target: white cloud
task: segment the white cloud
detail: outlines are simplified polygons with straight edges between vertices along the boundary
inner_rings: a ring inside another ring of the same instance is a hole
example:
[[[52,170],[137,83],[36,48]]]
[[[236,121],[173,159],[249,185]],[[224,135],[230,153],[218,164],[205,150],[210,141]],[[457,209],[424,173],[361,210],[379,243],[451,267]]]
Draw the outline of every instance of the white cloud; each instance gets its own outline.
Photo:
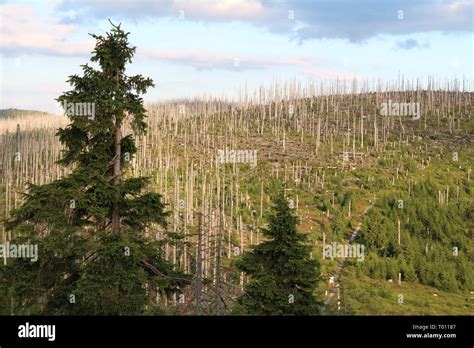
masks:
[[[132,7],[130,1],[118,1],[114,2],[90,0],[63,0],[56,9],[65,12],[74,10],[81,14],[78,18],[92,18],[103,19],[113,17],[132,19],[165,17],[178,18],[181,13],[186,20],[197,21],[219,22],[236,20],[250,23],[280,33],[284,33],[300,40],[315,38],[343,38],[354,42],[362,41],[381,34],[404,35],[434,31],[456,32],[461,31],[468,32],[472,31],[474,2],[469,0],[448,0],[444,1],[410,0],[389,1],[371,0],[356,1],[348,0],[281,0],[277,1],[269,0],[135,0]],[[294,20],[289,20],[289,10],[294,14]],[[399,18],[399,11],[403,11],[403,19]]]

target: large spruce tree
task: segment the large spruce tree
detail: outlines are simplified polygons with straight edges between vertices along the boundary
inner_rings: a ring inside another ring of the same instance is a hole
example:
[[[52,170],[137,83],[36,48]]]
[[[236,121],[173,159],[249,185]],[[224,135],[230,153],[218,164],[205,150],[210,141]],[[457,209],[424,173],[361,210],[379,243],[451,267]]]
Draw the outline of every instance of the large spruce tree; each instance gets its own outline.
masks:
[[[59,180],[40,186],[31,184],[21,207],[13,212],[13,217],[6,226],[15,236],[11,243],[38,244],[40,257],[36,263],[26,259],[12,260],[2,273],[4,285],[12,296],[12,312],[16,314],[100,314],[106,315],[139,314],[158,309],[152,300],[158,294],[170,294],[188,282],[188,277],[175,270],[162,256],[161,242],[147,237],[145,230],[153,224],[165,227],[167,214],[159,194],[150,192],[142,193],[149,179],[144,177],[123,177],[124,169],[130,164],[136,149],[133,135],[123,136],[123,125],[128,121],[135,135],[144,134],[147,127],[142,96],[153,84],[152,80],[139,75],[127,76],[124,70],[135,54],[135,47],[130,46],[127,33],[112,23],[113,29],[105,36],[91,35],[97,40],[91,59],[97,66],[82,65],[83,76],[71,75],[68,81],[73,88],[56,99],[64,105],[71,123],[56,133],[65,149],[60,164],[73,167],[72,173]],[[83,105],[94,105],[93,114],[78,113]]]
[[[298,220],[290,208],[283,194],[278,194],[274,200],[274,208],[268,219],[268,227],[262,230],[263,234],[268,239],[257,245],[252,247],[251,251],[244,253],[236,264],[240,270],[250,276],[250,280],[245,286],[245,291],[238,301],[244,313],[251,315],[315,315],[319,313],[319,303],[313,295],[319,280],[319,262],[310,258],[311,247],[305,243],[307,237],[297,231]]]

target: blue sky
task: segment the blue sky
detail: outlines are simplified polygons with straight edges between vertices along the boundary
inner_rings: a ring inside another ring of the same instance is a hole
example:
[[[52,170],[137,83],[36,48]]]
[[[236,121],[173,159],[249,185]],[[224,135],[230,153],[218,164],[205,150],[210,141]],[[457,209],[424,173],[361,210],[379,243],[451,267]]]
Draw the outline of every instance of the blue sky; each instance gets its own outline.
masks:
[[[405,0],[312,0],[141,0],[133,1],[115,0],[57,1],[3,1],[0,8],[1,25],[0,32],[0,108],[19,108],[58,111],[54,98],[69,88],[65,82],[68,75],[81,72],[79,65],[87,62],[94,44],[88,33],[104,34],[110,27],[109,18],[131,32],[130,41],[138,47],[135,60],[128,70],[130,74],[140,73],[153,79],[157,85],[144,98],[148,101],[200,96],[208,94],[234,96],[238,88],[246,86],[251,91],[275,81],[298,79],[304,83],[309,80],[359,79],[373,81],[379,78],[386,81],[395,80],[401,74],[409,79],[436,77],[441,79],[464,78],[472,82],[474,74],[474,44],[473,27],[474,5],[472,0],[433,1]]]

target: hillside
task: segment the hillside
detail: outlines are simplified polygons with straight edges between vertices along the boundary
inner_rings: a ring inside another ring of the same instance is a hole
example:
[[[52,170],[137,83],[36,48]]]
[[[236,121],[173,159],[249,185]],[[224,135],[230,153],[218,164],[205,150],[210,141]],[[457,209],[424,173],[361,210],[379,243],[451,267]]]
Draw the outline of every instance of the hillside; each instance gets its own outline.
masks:
[[[336,85],[332,94],[320,95],[303,91],[297,86],[285,85],[262,89],[257,99],[246,99],[233,103],[216,100],[157,103],[147,105],[149,133],[137,139],[138,151],[126,176],[150,175],[153,179],[148,189],[162,194],[170,210],[169,231],[153,226],[149,230],[150,237],[165,241],[165,257],[186,272],[192,272],[196,265],[197,211],[204,215],[204,247],[203,272],[205,280],[204,313],[214,313],[218,217],[223,214],[224,234],[219,241],[223,246],[222,290],[228,314],[247,279],[234,268],[234,260],[262,239],[259,229],[265,226],[271,198],[282,187],[300,220],[299,230],[308,235],[313,248],[312,257],[321,261],[323,278],[317,295],[321,301],[326,301],[326,290],[336,295],[327,301],[325,314],[347,315],[394,314],[472,314],[472,292],[474,288],[473,255],[473,141],[474,119],[473,93],[432,90],[397,90],[382,92],[342,93]],[[20,194],[26,182],[47,183],[69,173],[54,163],[59,157],[61,148],[52,128],[23,131],[22,127],[18,133],[0,134],[0,208],[6,217],[10,209],[20,204]],[[358,225],[353,244],[364,246],[364,261],[348,258],[334,284],[328,284],[343,258],[323,258],[323,243],[345,245]],[[388,100],[420,101],[422,113],[419,119],[402,116],[380,116],[380,104]],[[169,313],[192,314],[193,290],[188,288],[184,293],[191,300],[181,304],[175,297],[156,299]],[[166,243],[167,232],[179,235],[177,243]],[[20,117],[25,112],[2,110],[0,116],[13,115]],[[34,117],[44,117],[42,113],[33,112]],[[21,160],[15,160],[15,153],[21,153]],[[339,294],[333,291],[334,286],[340,288]],[[2,240],[11,238],[3,233]]]
[[[7,132],[16,132],[20,127],[20,130],[30,130],[50,128],[53,129],[67,125],[68,121],[66,117],[39,111],[31,110],[9,109],[0,109],[0,134]]]
[[[31,110],[26,110],[10,108],[8,109],[0,109],[0,118],[19,118],[29,116],[37,116],[39,117],[49,115],[48,113],[39,111]]]

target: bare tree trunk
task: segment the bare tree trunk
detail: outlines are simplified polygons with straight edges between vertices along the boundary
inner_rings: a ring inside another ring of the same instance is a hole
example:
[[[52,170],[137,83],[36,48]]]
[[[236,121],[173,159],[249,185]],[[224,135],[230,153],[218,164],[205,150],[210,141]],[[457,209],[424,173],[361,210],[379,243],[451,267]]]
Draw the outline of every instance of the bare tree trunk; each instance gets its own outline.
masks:
[[[115,115],[115,154],[113,160],[113,185],[119,185],[121,178],[121,144],[122,128],[122,124],[121,115]],[[112,219],[112,233],[116,234],[120,233],[120,215],[118,211],[118,198],[115,194],[115,199],[113,204]],[[117,86],[119,86],[119,75],[117,71],[115,78],[117,82]]]
[[[121,120],[117,118],[116,122],[115,133],[115,155],[113,161],[113,181],[114,185],[118,185],[121,180],[121,168],[120,164],[121,160]],[[113,205],[112,218],[112,233],[120,233],[120,215],[118,211],[118,207],[117,202],[118,197],[116,197]]]
[[[217,265],[216,268],[216,313],[217,315],[221,315],[221,288],[220,290],[221,284],[221,251],[222,221],[223,213],[224,212],[219,209],[219,223],[217,239],[217,248],[216,253],[217,251],[216,260]]]
[[[202,281],[202,214],[200,211],[198,214],[198,236],[197,247],[196,270],[196,277],[195,298],[195,315],[201,315],[201,303]]]

